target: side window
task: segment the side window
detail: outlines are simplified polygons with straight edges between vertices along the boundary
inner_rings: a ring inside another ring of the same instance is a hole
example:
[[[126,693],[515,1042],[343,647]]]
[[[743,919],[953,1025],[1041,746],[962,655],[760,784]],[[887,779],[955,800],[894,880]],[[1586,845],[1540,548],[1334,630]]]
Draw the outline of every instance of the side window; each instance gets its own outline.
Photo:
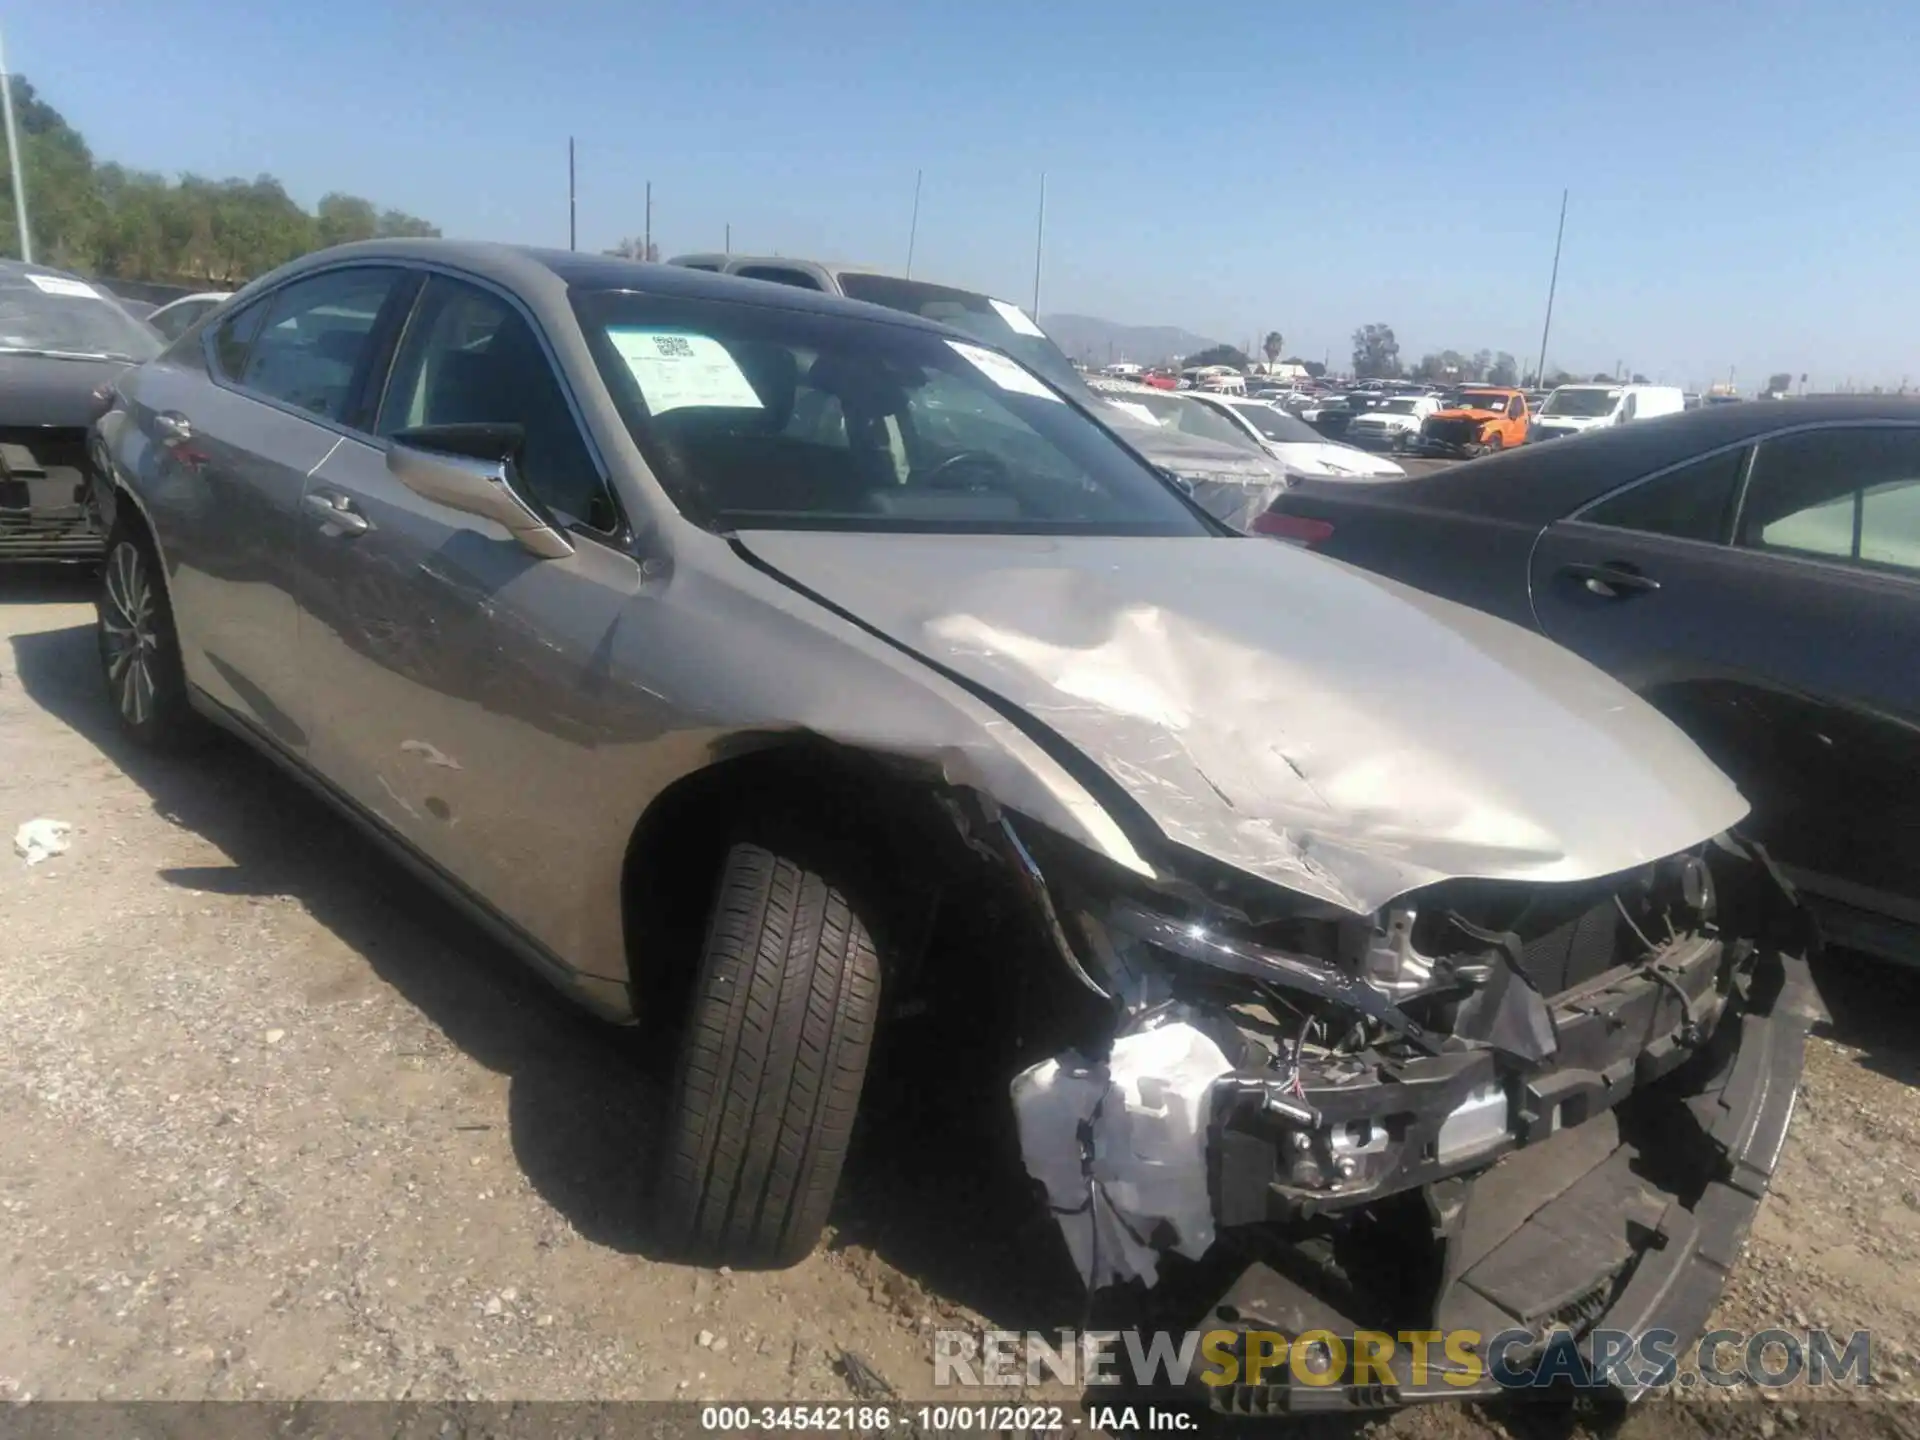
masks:
[[[269,296],[230,315],[214,329],[211,339],[213,367],[221,378],[237,383],[245,367],[250,347],[271,301]]]
[[[375,427],[382,436],[422,425],[471,424],[513,424],[523,428],[524,440],[517,464],[520,481],[531,498],[559,515],[607,533],[618,527],[618,515],[606,484],[592,458],[551,363],[528,321],[510,303],[478,287],[437,277],[425,286],[396,359]]]
[[[250,390],[343,424],[373,352],[372,335],[379,313],[403,274],[392,269],[356,268],[329,272],[285,286],[266,301],[267,316],[247,355],[240,383]]]
[[[1638,394],[1629,394],[1623,399],[1620,415],[1621,422],[1631,421],[1636,417]]]
[[[1524,401],[1517,396],[1510,399],[1507,411],[1509,418],[1521,418],[1525,413]]]
[[[805,272],[782,267],[761,265],[746,265],[731,273],[743,278],[756,279],[817,291],[822,288],[813,277]]]
[[[1920,572],[1920,430],[1900,428],[1812,430],[1767,441],[1759,450],[1740,519],[1739,542],[1744,547]]]
[[[1736,449],[1701,459],[1644,482],[1595,505],[1577,517],[1590,523],[1684,539],[1723,544],[1727,542],[1746,449]]]

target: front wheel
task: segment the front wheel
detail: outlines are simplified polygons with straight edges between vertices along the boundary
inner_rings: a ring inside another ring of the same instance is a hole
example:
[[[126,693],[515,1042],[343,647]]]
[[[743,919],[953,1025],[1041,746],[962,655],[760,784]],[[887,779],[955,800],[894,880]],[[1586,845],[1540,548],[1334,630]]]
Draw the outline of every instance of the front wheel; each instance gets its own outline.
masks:
[[[153,542],[137,523],[124,519],[116,523],[108,537],[97,602],[97,633],[104,678],[121,730],[140,744],[153,748],[169,748],[189,738],[197,727],[188,699],[174,622]]]
[[[1481,448],[1483,454],[1497,454],[1503,449],[1503,439],[1497,432],[1489,435],[1483,440]]]
[[[846,894],[801,860],[754,843],[733,845],[722,866],[680,1053],[654,1204],[664,1238],[672,1247],[718,1263],[775,1267],[795,1263],[811,1250],[825,1223],[846,1154],[879,1013],[880,965],[870,932]]]

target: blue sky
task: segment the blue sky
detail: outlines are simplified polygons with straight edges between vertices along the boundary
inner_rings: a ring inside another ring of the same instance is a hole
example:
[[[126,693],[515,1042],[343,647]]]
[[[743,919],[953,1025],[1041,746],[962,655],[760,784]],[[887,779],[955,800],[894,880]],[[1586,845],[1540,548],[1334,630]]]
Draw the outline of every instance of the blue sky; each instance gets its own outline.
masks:
[[[1358,323],[1393,324],[1407,360],[1446,345],[1537,353],[1560,188],[1573,190],[1549,364],[1610,371],[1617,361],[1680,384],[1806,370],[1817,384],[1920,382],[1920,278],[1912,257],[1920,222],[1920,89],[1914,83],[1916,16],[1908,6],[1700,0],[1535,3],[1141,3],[1137,0],[800,0],[676,5],[409,0],[239,3],[73,0],[1,13],[9,61],[86,134],[101,158],[164,171],[278,176],[303,203],[338,188],[425,216],[453,236],[566,244],[566,137],[579,137],[579,244],[599,249],[641,229],[643,185],[654,182],[654,237],[664,253],[719,247],[730,223],[735,248],[903,263],[916,168],[925,172],[914,272],[1030,301],[1039,173],[1049,173],[1042,309],[1185,327],[1236,342],[1278,327],[1300,354],[1344,356]]]

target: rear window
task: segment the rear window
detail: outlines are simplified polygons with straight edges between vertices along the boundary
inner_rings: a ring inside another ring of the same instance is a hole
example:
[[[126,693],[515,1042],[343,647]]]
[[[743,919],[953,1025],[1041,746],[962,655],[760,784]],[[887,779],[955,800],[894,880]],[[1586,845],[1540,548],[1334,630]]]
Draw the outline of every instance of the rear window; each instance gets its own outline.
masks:
[[[0,353],[144,361],[157,355],[162,347],[157,331],[124,311],[104,290],[63,273],[36,271],[10,271],[0,276]]]
[[[718,531],[761,528],[1033,534],[1199,535],[1216,533],[1159,474],[1027,369],[997,351],[918,327],[767,306],[604,291],[574,293],[573,302],[598,368],[648,465],[689,518]]]

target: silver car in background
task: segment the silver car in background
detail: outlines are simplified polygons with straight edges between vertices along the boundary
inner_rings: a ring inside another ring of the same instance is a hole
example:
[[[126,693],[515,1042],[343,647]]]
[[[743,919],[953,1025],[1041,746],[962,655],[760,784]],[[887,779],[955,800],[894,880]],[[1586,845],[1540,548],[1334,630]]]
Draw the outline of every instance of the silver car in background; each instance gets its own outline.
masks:
[[[1760,1199],[1786,1126],[1804,1038],[1793,906],[1760,855],[1731,833],[1746,803],[1671,724],[1600,672],[1528,631],[1291,547],[1230,534],[1060,388],[973,334],[835,297],[599,256],[398,240],[326,250],[265,277],[118,386],[92,437],[110,526],[98,630],[107,691],[129,735],[162,746],[211,719],[284,764],[570,995],[605,1017],[674,1037],[677,1080],[654,1166],[655,1207],[667,1241],[732,1265],[791,1263],[813,1246],[833,1200],[877,1029],[934,1023],[925,1044],[999,1057],[1023,1153],[1089,1286],[1155,1281],[1167,1256],[1229,1255],[1240,1278],[1217,1312],[1250,1326],[1522,1329],[1541,1346],[1569,1325],[1698,1330]],[[1453,1378],[1430,1389],[1356,1387],[1343,1404],[1475,1394]],[[1240,1410],[1284,1403],[1285,1379],[1213,1397]]]

